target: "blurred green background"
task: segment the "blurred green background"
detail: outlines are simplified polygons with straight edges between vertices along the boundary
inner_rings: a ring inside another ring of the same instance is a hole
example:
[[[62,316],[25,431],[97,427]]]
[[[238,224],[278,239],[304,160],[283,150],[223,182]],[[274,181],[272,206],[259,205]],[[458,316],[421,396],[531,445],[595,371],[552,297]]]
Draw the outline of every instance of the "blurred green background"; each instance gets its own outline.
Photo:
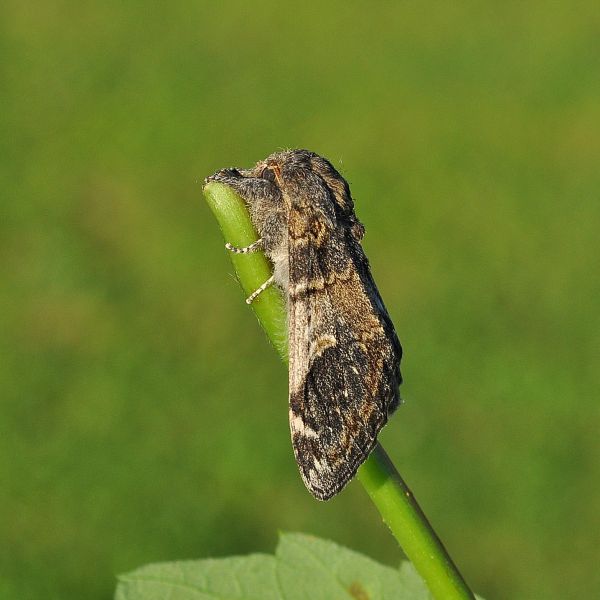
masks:
[[[274,550],[278,530],[300,530],[329,538],[392,565],[401,554],[357,482],[328,504],[314,502],[302,485],[292,456],[287,423],[287,375],[244,303],[216,225],[201,195],[201,179],[225,165],[248,166],[281,147],[306,147],[327,156],[350,181],[375,277],[405,348],[403,393],[406,402],[380,437],[473,588],[489,599],[600,597],[600,424],[598,360],[600,347],[600,16],[596,2],[256,2],[6,2],[0,10],[0,259],[0,597],[9,600],[111,598],[117,574],[149,562]]]

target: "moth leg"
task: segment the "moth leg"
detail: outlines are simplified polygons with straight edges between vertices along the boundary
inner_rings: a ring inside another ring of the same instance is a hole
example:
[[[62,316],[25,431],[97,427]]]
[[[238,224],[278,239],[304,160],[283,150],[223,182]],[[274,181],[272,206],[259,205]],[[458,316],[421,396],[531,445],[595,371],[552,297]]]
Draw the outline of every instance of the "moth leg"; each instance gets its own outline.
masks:
[[[251,304],[255,300],[258,295],[274,283],[274,275],[273,275],[268,279],[258,288],[246,299],[246,304]]]
[[[226,249],[234,253],[239,254],[243,254],[253,252],[262,249],[262,244],[263,242],[262,237],[251,244],[247,246],[243,247],[236,247],[229,243],[225,244]]]

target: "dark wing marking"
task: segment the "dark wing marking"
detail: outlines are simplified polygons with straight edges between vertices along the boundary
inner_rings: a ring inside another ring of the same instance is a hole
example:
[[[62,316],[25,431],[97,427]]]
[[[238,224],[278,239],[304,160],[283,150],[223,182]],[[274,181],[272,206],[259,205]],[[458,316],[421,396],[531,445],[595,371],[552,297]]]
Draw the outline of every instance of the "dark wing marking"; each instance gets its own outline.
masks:
[[[289,376],[290,427],[295,456],[305,485],[315,497],[324,501],[339,492],[354,475],[375,445],[377,434],[386,422],[388,415],[398,404],[400,347],[391,323],[373,281],[362,249],[347,227],[332,224],[328,219],[292,208],[289,217]]]

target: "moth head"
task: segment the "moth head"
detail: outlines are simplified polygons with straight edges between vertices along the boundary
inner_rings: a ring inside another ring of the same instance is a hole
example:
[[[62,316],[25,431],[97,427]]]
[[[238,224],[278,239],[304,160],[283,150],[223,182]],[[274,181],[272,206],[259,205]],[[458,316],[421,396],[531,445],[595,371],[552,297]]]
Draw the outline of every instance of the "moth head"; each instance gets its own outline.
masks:
[[[354,205],[348,183],[328,160],[312,151],[301,149],[294,149],[275,153],[258,163],[255,170],[255,175],[272,182],[282,190],[288,190],[292,195],[297,196],[301,190],[306,193],[316,192],[318,187],[319,196],[326,195],[338,221],[348,221],[353,234],[357,239],[361,239],[363,233],[362,226],[354,214]]]

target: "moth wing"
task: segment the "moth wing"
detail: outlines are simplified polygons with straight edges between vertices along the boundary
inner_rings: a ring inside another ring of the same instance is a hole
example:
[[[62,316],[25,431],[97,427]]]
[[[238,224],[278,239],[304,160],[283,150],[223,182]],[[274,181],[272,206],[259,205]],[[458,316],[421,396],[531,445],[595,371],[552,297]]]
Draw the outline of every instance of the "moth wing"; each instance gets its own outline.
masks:
[[[329,227],[326,220],[292,209],[289,218],[289,279],[288,298],[289,322],[289,415],[293,448],[304,484],[317,499],[326,500],[340,491],[354,475],[375,445],[378,432],[386,422],[388,414],[398,405],[400,347],[391,323],[370,274],[367,261],[360,245],[344,227]]]

